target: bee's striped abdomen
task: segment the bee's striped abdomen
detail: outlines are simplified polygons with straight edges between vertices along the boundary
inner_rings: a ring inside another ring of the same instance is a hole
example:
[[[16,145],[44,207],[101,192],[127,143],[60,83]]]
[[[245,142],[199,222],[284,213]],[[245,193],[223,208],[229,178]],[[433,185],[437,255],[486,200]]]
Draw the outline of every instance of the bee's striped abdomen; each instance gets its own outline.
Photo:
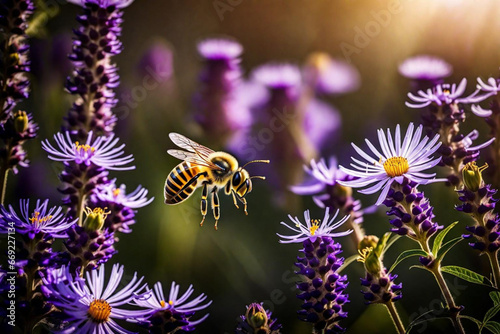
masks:
[[[188,198],[198,186],[198,180],[200,176],[204,176],[206,173],[200,173],[201,169],[197,166],[192,166],[187,162],[184,161],[178,165],[171,171],[166,180],[164,192],[166,204],[177,204]]]

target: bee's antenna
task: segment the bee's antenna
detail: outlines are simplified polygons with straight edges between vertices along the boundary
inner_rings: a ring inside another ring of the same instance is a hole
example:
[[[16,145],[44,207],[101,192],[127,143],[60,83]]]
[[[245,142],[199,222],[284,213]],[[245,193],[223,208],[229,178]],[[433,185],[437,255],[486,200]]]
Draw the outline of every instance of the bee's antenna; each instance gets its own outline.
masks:
[[[267,178],[264,176],[251,176],[250,179],[255,178],[261,179],[264,180]]]
[[[243,166],[241,167],[242,169],[246,167],[248,165],[252,163],[260,162],[263,163],[270,163],[270,160],[255,160],[248,162]]]

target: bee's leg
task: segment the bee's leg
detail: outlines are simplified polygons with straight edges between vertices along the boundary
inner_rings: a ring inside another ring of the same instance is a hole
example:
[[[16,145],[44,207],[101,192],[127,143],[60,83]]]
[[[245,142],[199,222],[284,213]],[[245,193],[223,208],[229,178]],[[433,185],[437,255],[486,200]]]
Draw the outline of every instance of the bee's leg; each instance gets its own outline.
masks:
[[[239,207],[237,203],[237,198],[236,200],[235,192],[233,191],[230,193],[232,194],[233,202],[236,208],[239,209]]]
[[[207,212],[207,203],[208,189],[208,185],[209,184],[205,183],[203,185],[201,203],[201,212],[203,216],[200,226],[202,226],[206,216]]]
[[[248,215],[247,208],[247,202],[245,198],[244,197],[240,197],[241,202],[244,204],[244,211],[246,215]]]
[[[218,194],[218,188],[216,187],[215,186],[211,192],[212,193],[211,200],[211,205],[213,210],[213,214],[215,219],[215,225],[214,227],[217,231],[217,227],[218,221],[220,217],[219,199]]]

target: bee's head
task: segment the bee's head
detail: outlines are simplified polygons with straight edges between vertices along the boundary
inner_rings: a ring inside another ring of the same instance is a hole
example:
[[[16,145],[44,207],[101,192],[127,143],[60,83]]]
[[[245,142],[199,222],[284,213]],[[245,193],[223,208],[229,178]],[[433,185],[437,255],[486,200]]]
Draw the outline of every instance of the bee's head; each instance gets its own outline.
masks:
[[[241,199],[243,197],[248,193],[252,191],[252,183],[251,179],[255,178],[266,179],[262,176],[250,176],[248,172],[244,167],[249,164],[254,162],[258,162],[269,163],[269,160],[254,160],[237,169],[233,175],[231,181],[231,187]]]

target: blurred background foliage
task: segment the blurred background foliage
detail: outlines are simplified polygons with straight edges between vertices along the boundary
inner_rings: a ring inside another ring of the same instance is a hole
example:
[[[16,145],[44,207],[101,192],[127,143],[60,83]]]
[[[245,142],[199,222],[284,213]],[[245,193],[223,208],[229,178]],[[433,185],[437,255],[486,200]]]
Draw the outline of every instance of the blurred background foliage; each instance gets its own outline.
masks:
[[[473,92],[476,77],[497,76],[500,45],[500,8],[495,0],[483,1],[448,0],[380,1],[359,0],[271,1],[234,0],[184,1],[137,0],[125,10],[122,39],[125,51],[115,58],[122,81],[117,94],[120,101],[115,111],[118,115],[117,134],[126,144],[126,152],[135,155],[136,170],[112,174],[131,189],[142,183],[155,198],[154,202],[139,211],[133,233],[121,236],[113,262],[125,264],[129,275],[136,271],[145,276],[151,285],[159,279],[167,285],[174,279],[184,290],[192,283],[197,293],[205,292],[214,302],[209,309],[211,316],[197,329],[199,333],[234,332],[237,318],[252,301],[263,301],[284,326],[283,333],[305,333],[310,326],[297,320],[295,314],[301,302],[295,297],[293,265],[299,246],[279,244],[276,232],[285,232],[279,222],[288,219],[287,214],[302,216],[303,209],[311,209],[313,217],[321,218],[324,213],[308,198],[298,198],[293,207],[277,206],[269,182],[255,181],[253,192],[247,196],[250,211],[247,217],[233,206],[229,197],[221,197],[222,218],[217,232],[212,227],[213,220],[210,211],[204,226],[200,228],[199,193],[177,207],[163,204],[163,184],[168,173],[179,161],[167,155],[166,150],[173,147],[167,134],[174,130],[218,150],[223,145],[214,138],[204,138],[193,118],[193,96],[199,84],[198,77],[202,64],[196,49],[196,44],[207,37],[231,36],[244,46],[241,65],[246,75],[256,66],[273,60],[301,65],[311,52],[322,51],[351,63],[360,72],[361,84],[357,91],[341,96],[328,96],[326,101],[335,105],[342,115],[342,129],[330,148],[342,164],[347,164],[352,150],[349,143],[375,137],[375,129],[418,121],[418,111],[404,106],[410,82],[398,74],[397,67],[405,58],[418,54],[430,54],[443,58],[453,66],[454,72],[447,82],[458,83],[463,76],[469,80],[467,92]],[[17,198],[50,198],[52,204],[61,204],[57,176],[63,166],[49,160],[41,149],[39,140],[51,137],[58,130],[73,98],[63,90],[65,78],[72,70],[66,56],[71,48],[71,29],[77,26],[75,16],[82,9],[62,2],[50,1],[44,16],[38,16],[32,31],[33,84],[31,98],[21,106],[32,113],[40,126],[39,138],[26,146],[32,165],[9,180],[7,203],[17,202]],[[345,308],[350,316],[340,324],[348,328],[347,333],[385,333],[394,329],[383,307],[364,305],[358,278],[363,276],[362,264],[354,263],[348,269],[350,302]],[[440,294],[428,272],[409,269],[412,259],[397,266],[398,282],[403,282],[403,299],[397,304],[406,325],[409,317],[438,307]],[[164,43],[172,53],[173,72],[168,80],[152,89],[145,87],[140,61],[144,54],[156,43]],[[438,183],[423,188],[435,207],[436,221],[446,226],[455,220],[461,220],[454,236],[463,232],[469,218],[453,210],[458,201],[452,189]],[[449,277],[458,303],[466,306],[464,313],[480,319],[489,305],[484,305],[488,288],[476,286]],[[457,264],[484,274],[489,272],[487,259],[479,258],[463,241],[447,259],[445,264]],[[390,228],[384,209],[380,208],[375,214],[364,216],[366,232],[380,236]],[[397,8],[367,43],[356,44],[357,35],[376,19],[377,12]],[[388,267],[402,250],[416,246],[402,237],[393,247],[384,261]],[[472,115],[462,129],[478,128],[484,140],[487,133],[483,121]],[[443,319],[415,329],[435,333],[448,325]],[[355,250],[346,238],[343,243],[345,257],[355,254]],[[375,201],[375,197],[356,195],[366,207]],[[357,49],[355,53],[345,54],[345,43]],[[273,156],[258,156],[265,160]]]

